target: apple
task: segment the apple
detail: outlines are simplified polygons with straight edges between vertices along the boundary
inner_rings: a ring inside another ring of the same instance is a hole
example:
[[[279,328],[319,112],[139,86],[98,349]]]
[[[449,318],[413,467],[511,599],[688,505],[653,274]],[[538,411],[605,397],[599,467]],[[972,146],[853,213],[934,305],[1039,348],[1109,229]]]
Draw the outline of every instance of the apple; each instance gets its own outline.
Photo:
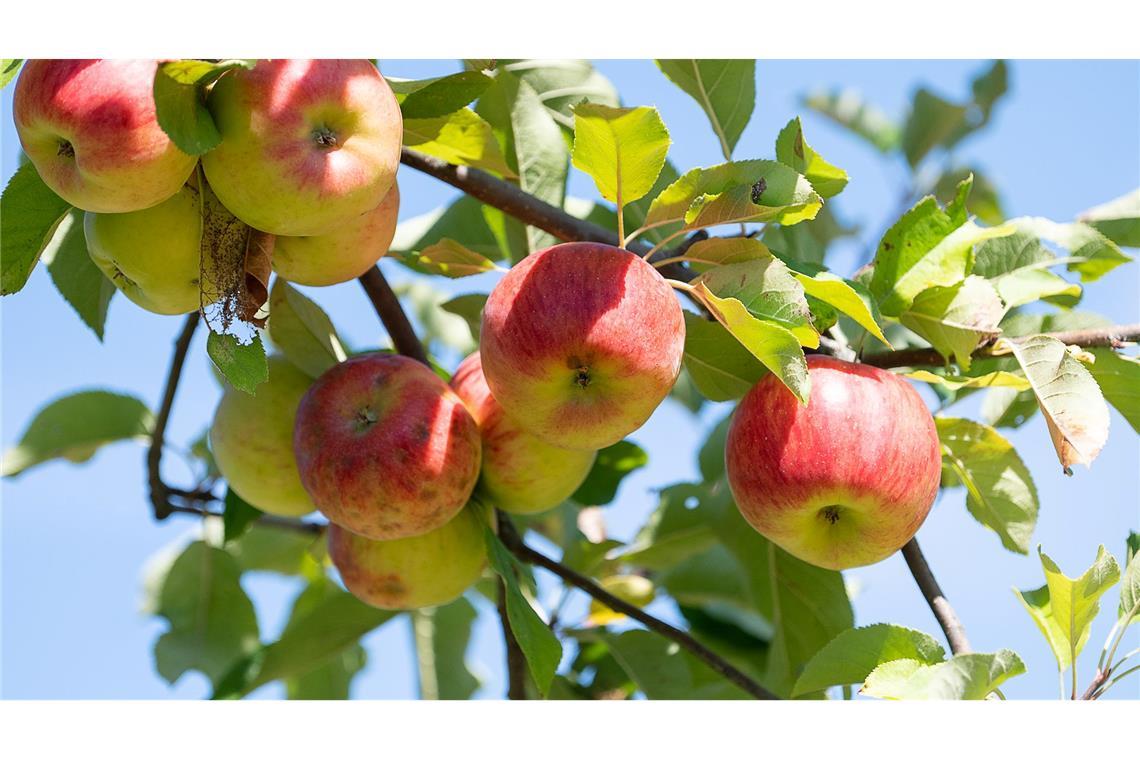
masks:
[[[761,534],[797,558],[821,567],[838,570],[879,562],[912,539],[928,513],[938,491],[941,471],[941,449],[932,415],[916,391],[901,377],[874,367],[814,355],[807,358],[811,387],[808,405],[803,406],[773,374],[763,377],[744,397],[735,412],[728,433],[725,452],[728,482],[741,514]]]
[[[198,310],[203,300],[200,290],[201,222],[198,190],[188,183],[166,201],[146,209],[125,213],[107,213],[85,212],[84,228],[89,254],[96,265],[129,299],[146,310],[160,314],[181,314]]]
[[[210,431],[211,450],[218,469],[229,485],[242,499],[264,512],[287,517],[301,516],[313,511],[315,507],[301,483],[292,445],[294,420],[300,400],[313,380],[283,357],[275,355],[268,357],[269,378],[257,387],[255,396],[227,386],[215,413]]]
[[[70,204],[86,211],[120,213],[136,211],[159,204],[180,190],[193,170],[197,160],[176,148],[157,122],[153,90],[157,60],[75,59],[27,60],[17,80],[13,102],[13,115],[20,143],[46,185]]]
[[[399,163],[402,137],[402,117],[395,96],[374,65],[368,60],[332,60],[281,59],[258,61],[252,69],[237,69],[224,74],[210,91],[208,106],[222,137],[221,143],[201,160],[208,180],[220,200],[235,216],[258,230],[279,235],[298,236],[321,235],[335,230],[377,207],[393,185]]]
[[[478,425],[482,435],[482,467],[478,489],[490,502],[503,511],[519,514],[537,513],[555,507],[573,494],[586,478],[595,460],[596,452],[555,447],[528,433],[506,415],[488,388],[483,374],[479,352],[474,352],[458,366],[450,385],[464,402]]]
[[[333,523],[328,526],[329,555],[349,591],[363,602],[382,609],[411,609],[440,605],[454,600],[481,577],[486,563],[484,526],[492,517],[474,502],[448,522],[422,535],[388,541],[376,541],[360,536]]]
[[[293,443],[302,483],[319,510],[330,520],[368,539],[389,540],[420,535],[443,525],[463,508],[475,487],[480,467],[481,451],[478,427],[457,395],[427,366],[403,356],[379,353],[354,357],[331,368],[319,377],[303,397],[297,412]]]
[[[374,209],[351,220],[336,230],[322,235],[297,237],[277,236],[273,256],[273,268],[282,278],[297,284],[311,286],[329,286],[359,277],[387,253],[396,229],[400,198],[397,184],[393,185],[381,203]]]
[[[571,449],[596,450],[614,444],[642,425],[668,394],[680,371],[684,342],[684,325],[681,307],[667,282],[651,265],[625,250],[599,243],[564,243],[533,253],[514,266],[493,289],[483,311],[480,346],[484,373],[493,396],[520,426],[550,444]]]

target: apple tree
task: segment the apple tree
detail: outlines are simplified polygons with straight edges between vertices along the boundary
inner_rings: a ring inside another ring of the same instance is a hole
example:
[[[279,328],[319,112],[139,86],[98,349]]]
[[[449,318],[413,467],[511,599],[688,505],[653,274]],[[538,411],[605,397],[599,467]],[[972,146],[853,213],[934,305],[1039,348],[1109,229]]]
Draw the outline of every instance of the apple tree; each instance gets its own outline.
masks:
[[[760,158],[736,151],[756,101],[753,60],[657,60],[659,71],[702,108],[723,154],[713,166],[677,167],[669,160],[671,133],[654,106],[629,104],[586,62],[474,60],[444,77],[411,81],[363,60],[4,61],[1,82],[15,86],[13,117],[26,157],[2,198],[2,294],[17,295],[42,260],[60,293],[101,340],[109,302],[119,291],[140,309],[180,317],[160,407],[119,392],[84,389],[46,403],[3,457],[2,475],[12,478],[53,459],[86,462],[104,444],[142,440],[153,519],[198,518],[201,538],[175,546],[149,577],[148,610],[168,625],[153,647],[158,673],[172,682],[191,669],[209,678],[215,698],[239,698],[277,680],[291,698],[343,698],[367,658],[360,637],[402,616],[411,618],[424,698],[470,698],[480,683],[464,661],[477,608],[494,608],[501,620],[510,699],[828,698],[991,699],[1027,666],[1014,650],[976,651],[914,537],[941,490],[963,493],[967,513],[994,535],[993,550],[1029,554],[1046,481],[1094,461],[1108,438],[1109,404],[1140,431],[1140,325],[1114,325],[1080,308],[1084,286],[1133,261],[1124,248],[1140,246],[1140,190],[1068,220],[1005,216],[998,188],[974,168],[953,163],[953,148],[985,128],[1007,88],[1007,66],[999,60],[978,73],[964,101],[919,89],[900,123],[846,91],[807,96],[802,102],[907,171],[906,197],[863,267],[844,274],[827,266],[833,242],[851,233],[832,209],[849,176],[814,150],[799,118],[791,119]],[[1010,595],[1011,615],[1024,607],[1054,650],[1064,697],[1095,699],[1140,666],[1120,645],[1140,612],[1140,534],[1105,538],[1126,551],[1117,558],[1103,547],[1082,575],[1069,577],[1039,546],[1044,584]],[[732,406],[704,441],[684,441],[700,461],[700,481],[661,484],[659,505],[632,541],[607,535],[600,514],[648,455],[628,437],[671,395],[695,413],[712,403]],[[189,444],[199,474],[194,483],[169,483],[162,456],[183,366],[198,334],[224,389],[207,434]],[[856,627],[843,570],[877,562],[900,551],[934,617],[925,632],[883,621]],[[358,279],[389,341],[350,349],[321,305],[296,287],[319,288]],[[296,579],[296,597],[281,635],[265,637],[241,576],[266,570]],[[420,172],[463,191],[455,203],[397,226],[399,172]],[[1032,474],[1002,430],[1032,424],[1056,448],[1057,470]],[[1119,612],[1091,676],[1077,664],[1103,600]],[[497,271],[494,288],[438,300],[430,282]],[[452,361],[439,326],[443,312],[465,319],[461,362]],[[376,263],[385,256],[418,275],[413,288],[394,291]],[[592,179],[598,198],[587,202],[566,193],[572,168]],[[958,416],[954,404],[983,393],[981,420]],[[567,598],[589,596],[588,616],[566,618]],[[537,578],[560,585],[560,602],[541,603]],[[673,617],[648,612],[655,599],[673,603]]]

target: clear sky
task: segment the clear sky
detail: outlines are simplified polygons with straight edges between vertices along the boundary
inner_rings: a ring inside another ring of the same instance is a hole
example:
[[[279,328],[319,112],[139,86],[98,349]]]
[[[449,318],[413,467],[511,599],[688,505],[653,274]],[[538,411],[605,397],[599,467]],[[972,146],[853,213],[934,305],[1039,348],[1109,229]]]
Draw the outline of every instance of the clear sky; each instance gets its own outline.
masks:
[[[105,449],[86,465],[50,464],[0,484],[2,603],[0,610],[0,695],[10,698],[198,698],[210,693],[205,677],[192,672],[170,687],[153,670],[152,646],[165,622],[140,614],[140,576],[145,559],[171,541],[194,536],[197,524],[184,517],[153,524],[146,499],[142,446],[124,443]],[[1000,187],[1008,216],[1039,215],[1066,222],[1078,212],[1140,186],[1140,66],[1135,62],[1040,62],[1011,63],[1011,93],[999,106],[990,129],[959,146],[961,160],[977,165]],[[180,319],[146,314],[119,295],[112,302],[103,345],[76,317],[40,266],[23,291],[0,302],[2,446],[14,443],[35,411],[48,400],[83,387],[132,392],[156,407]],[[902,115],[914,87],[924,83],[950,99],[964,99],[981,61],[762,62],[758,64],[756,111],[736,150],[737,158],[772,157],[775,134],[793,115],[802,114],[808,140],[826,159],[848,170],[852,182],[833,204],[843,219],[863,224],[863,238],[828,260],[834,270],[847,275],[894,214],[906,174],[902,165],[887,164],[873,150],[797,104],[801,93],[835,84],[858,89],[892,116]],[[979,652],[1012,647],[1030,668],[1002,688],[1008,697],[1053,698],[1057,693],[1056,665],[1042,637],[1009,589],[1038,587],[1044,580],[1035,551],[1025,557],[1004,550],[995,536],[967,515],[961,489],[942,495],[917,537]],[[1008,434],[1032,471],[1042,501],[1035,538],[1069,575],[1079,574],[1090,564],[1101,542],[1121,560],[1126,533],[1139,528],[1140,440],[1114,410],[1109,442],[1090,470],[1079,466],[1073,478],[1063,477],[1041,418]],[[698,419],[670,400],[632,437],[650,453],[650,466],[627,479],[605,518],[613,537],[630,539],[655,504],[654,489],[698,476],[694,457],[707,429],[729,411],[728,405],[710,405]],[[597,66],[616,84],[626,105],[656,105],[674,138],[670,158],[680,170],[721,161],[717,143],[695,103],[669,83],[650,61],[600,61]],[[858,590],[854,600],[857,625],[891,621],[942,636],[898,554],[881,563],[846,573]],[[409,626],[401,620],[368,635],[369,666],[355,681],[353,696],[410,698],[417,694]],[[169,430],[170,441],[188,445],[207,425],[221,392],[210,371],[201,330],[193,345]],[[375,315],[356,282],[306,292],[324,307],[352,346],[376,345],[383,337]],[[1086,289],[1085,306],[1120,323],[1140,320],[1140,266],[1133,264]],[[266,574],[246,574],[244,585],[255,601],[265,640],[280,630],[298,582]],[[479,696],[503,694],[501,633],[490,608],[483,607],[468,656],[486,682]],[[453,189],[405,168],[400,174],[403,220],[451,202]],[[1115,616],[1117,590],[1108,593],[1081,662],[1082,687],[1091,677],[1099,649]],[[11,122],[11,86],[0,97],[3,182],[17,167],[18,145]],[[456,71],[454,61],[386,61],[382,70],[393,77],[420,78]],[[443,292],[488,292],[494,277],[450,282],[434,277],[430,284]],[[593,183],[574,170],[570,193],[594,199]],[[400,265],[387,261],[382,268],[395,284],[411,278]],[[1118,696],[1140,696],[1140,678],[1119,685]],[[167,457],[170,480],[184,478],[175,457]],[[977,402],[956,408],[955,415],[975,416]],[[653,611],[675,618],[671,605],[656,601]],[[283,691],[274,683],[256,696],[278,697]]]

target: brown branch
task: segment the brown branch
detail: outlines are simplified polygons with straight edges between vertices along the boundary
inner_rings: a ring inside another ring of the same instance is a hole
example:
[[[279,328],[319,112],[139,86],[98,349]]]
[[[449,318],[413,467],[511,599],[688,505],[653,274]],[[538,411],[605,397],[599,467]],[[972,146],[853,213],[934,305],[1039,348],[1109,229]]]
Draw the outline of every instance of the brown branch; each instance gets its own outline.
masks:
[[[1140,324],[1130,324],[1096,328],[1048,333],[1044,333],[1066,344],[1084,347],[1106,347],[1119,348],[1127,343],[1140,341]],[[942,366],[948,361],[932,348],[903,349],[902,350],[862,356],[861,362],[883,368],[914,366]],[[986,345],[976,350],[972,356],[982,358],[994,356],[992,345]],[[1016,341],[1024,338],[1011,338]]]
[[[956,613],[945,596],[933,574],[922,552],[916,539],[912,538],[901,550],[904,558],[915,580],[943,631],[954,654],[966,654],[972,651],[965,630]]]
[[[188,350],[199,321],[199,315],[196,311],[187,316],[182,329],[176,340],[162,400],[152,430],[150,443],[146,458],[150,496],[154,517],[158,520],[165,520],[174,510],[169,500],[171,493],[161,478],[161,461],[163,450],[165,433]]]
[[[497,587],[497,608],[501,623],[506,651],[508,686],[507,697],[511,700],[527,700],[526,683],[526,663],[525,656],[510,625],[506,605],[506,594],[505,583],[502,578],[498,578]]]
[[[396,350],[401,354],[428,365],[427,355],[396,295],[381,272],[377,265],[358,278],[371,301],[380,319],[392,340]]]
[[[598,242],[616,246],[621,245],[616,232],[589,221],[577,218],[559,208],[537,198],[518,187],[479,169],[455,165],[404,147],[400,158],[403,164],[436,178],[459,189],[468,195],[525,223],[549,233],[564,241]],[[675,263],[660,267],[661,275],[687,282],[695,276],[687,267]],[[638,241],[629,246],[630,251],[641,254],[648,252],[650,246]],[[658,260],[675,255],[671,250],[661,250],[650,261]]]
[[[499,535],[505,546],[521,560],[540,567],[556,575],[565,582],[583,591],[610,609],[638,621],[651,630],[678,644],[701,660],[717,673],[755,698],[768,700],[780,698],[695,639],[688,633],[661,620],[610,593],[589,578],[550,558],[527,545],[507,518],[499,517]]]
[[[286,518],[268,514],[263,514],[257,519],[258,523],[272,527],[320,536],[327,530],[327,524]],[[169,510],[171,514],[184,514],[204,518],[213,518],[224,519],[224,513],[215,511],[200,506],[171,504]]]

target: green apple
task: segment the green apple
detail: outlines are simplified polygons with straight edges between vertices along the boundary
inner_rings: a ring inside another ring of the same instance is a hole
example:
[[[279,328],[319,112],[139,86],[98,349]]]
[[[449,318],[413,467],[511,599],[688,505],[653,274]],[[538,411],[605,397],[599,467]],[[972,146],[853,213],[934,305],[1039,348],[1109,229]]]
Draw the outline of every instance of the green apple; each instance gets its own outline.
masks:
[[[121,214],[87,212],[83,221],[88,250],[93,261],[128,298],[146,310],[160,314],[180,314],[198,310],[202,302],[200,283],[201,218],[198,190],[187,183],[166,201],[147,209]]]
[[[367,60],[279,59],[258,61],[254,68],[229,71],[212,88],[207,103],[222,137],[221,143],[201,159],[208,181],[219,199],[235,216],[258,230],[279,235],[319,235],[332,232],[378,206],[394,182],[400,158],[403,119],[394,94],[373,63]]]
[[[302,237],[277,236],[273,257],[273,268],[284,279],[297,284],[309,286],[328,286],[351,280],[363,274],[387,253],[395,233],[400,199],[398,187],[395,183],[375,209],[359,216],[331,232],[321,235]]]
[[[210,432],[211,449],[218,468],[232,489],[248,503],[267,513],[289,517],[304,515],[316,509],[301,483],[292,445],[294,422],[299,402],[312,383],[312,379],[281,356],[269,356],[269,379],[257,387],[255,396],[228,386],[217,408]]]
[[[478,489],[490,502],[503,511],[520,514],[536,513],[551,509],[570,497],[587,477],[596,457],[595,451],[565,449],[548,444],[526,431],[506,415],[488,388],[483,374],[479,352],[474,352],[460,364],[451,381],[452,387],[464,402],[479,426],[482,439],[483,460]]]
[[[491,517],[485,509],[473,502],[442,526],[419,536],[387,541],[374,541],[358,535],[333,523],[329,525],[328,540],[329,555],[349,591],[367,604],[384,609],[410,609],[440,605],[455,599],[480,578],[486,563],[484,526]]]

